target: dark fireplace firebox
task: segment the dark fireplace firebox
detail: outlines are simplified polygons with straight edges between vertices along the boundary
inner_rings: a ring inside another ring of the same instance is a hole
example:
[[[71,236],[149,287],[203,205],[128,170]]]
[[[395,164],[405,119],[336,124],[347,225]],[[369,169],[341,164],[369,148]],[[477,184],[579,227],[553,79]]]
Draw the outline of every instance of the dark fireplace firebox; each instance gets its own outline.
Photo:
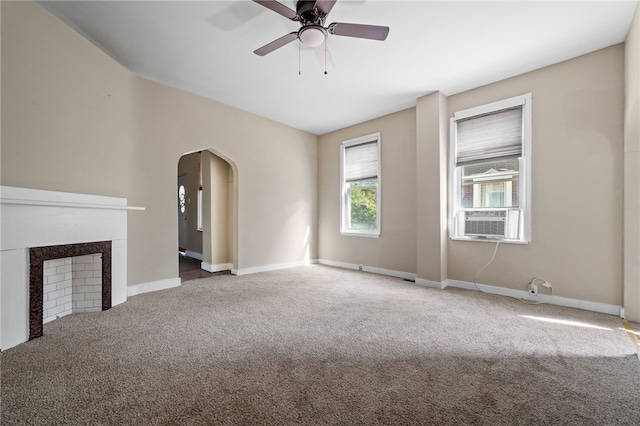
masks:
[[[29,279],[29,340],[41,337],[43,333],[43,265],[45,261],[64,258],[81,256],[102,253],[102,311],[111,309],[112,271],[112,241],[106,241],[96,242],[71,244],[30,248],[29,253],[30,260]]]

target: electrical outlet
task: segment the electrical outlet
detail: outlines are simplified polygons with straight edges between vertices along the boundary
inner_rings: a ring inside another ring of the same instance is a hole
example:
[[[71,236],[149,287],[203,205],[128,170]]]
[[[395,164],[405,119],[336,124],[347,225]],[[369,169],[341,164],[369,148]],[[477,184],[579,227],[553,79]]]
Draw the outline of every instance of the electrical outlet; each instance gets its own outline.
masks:
[[[530,286],[529,287],[528,290],[530,295],[538,296],[538,289],[536,284],[532,283],[528,285]]]

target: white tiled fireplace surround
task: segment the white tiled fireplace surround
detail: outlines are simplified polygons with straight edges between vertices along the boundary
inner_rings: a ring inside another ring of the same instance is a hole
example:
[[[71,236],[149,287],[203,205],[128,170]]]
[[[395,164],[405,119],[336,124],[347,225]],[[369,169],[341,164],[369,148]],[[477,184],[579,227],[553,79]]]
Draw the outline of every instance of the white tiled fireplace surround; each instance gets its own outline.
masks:
[[[90,255],[78,256],[44,261],[43,272],[43,325],[58,318],[72,313],[85,312],[94,312],[102,310],[102,254],[91,254]]]
[[[30,317],[34,317],[30,292],[30,269],[34,270],[33,251],[43,250],[47,254],[34,268],[43,271],[37,279],[42,288],[37,310],[44,324],[71,312],[104,310],[124,302],[127,297],[126,269],[127,245],[127,210],[140,208],[127,207],[127,199],[94,195],[78,194],[0,186],[0,220],[1,224],[0,259],[0,349],[4,350],[29,340],[30,326]],[[51,258],[50,253],[74,253],[60,258]],[[86,253],[84,247],[99,247],[96,253]],[[107,289],[103,287],[103,277],[110,281]],[[110,300],[102,300],[105,293]],[[109,265],[101,264],[105,258]]]

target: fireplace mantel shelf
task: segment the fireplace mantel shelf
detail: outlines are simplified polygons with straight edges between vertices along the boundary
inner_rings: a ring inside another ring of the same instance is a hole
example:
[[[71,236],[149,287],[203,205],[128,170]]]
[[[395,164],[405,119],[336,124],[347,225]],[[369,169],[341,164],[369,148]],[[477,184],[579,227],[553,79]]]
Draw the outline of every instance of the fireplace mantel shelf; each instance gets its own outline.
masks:
[[[64,207],[75,208],[109,209],[110,210],[126,210],[143,211],[147,209],[145,207],[141,207],[121,205],[99,204],[55,201],[22,199],[0,198],[0,204],[28,205],[39,206]]]
[[[34,283],[44,282],[44,273],[36,270],[45,268],[43,261],[101,253],[102,291],[100,301],[102,309],[124,303],[127,299],[127,222],[130,211],[146,210],[144,207],[129,206],[126,198],[102,195],[62,192],[0,185],[0,213],[1,217],[0,262],[2,266],[2,278],[0,282],[2,297],[2,309],[0,313],[0,349],[5,350],[27,341],[39,333],[30,327],[31,322],[41,324],[44,320],[44,289],[38,283],[38,304],[30,304],[32,276],[37,278]],[[33,317],[31,307],[43,313]],[[92,291],[93,306],[98,298]],[[68,309],[65,300],[63,308]]]

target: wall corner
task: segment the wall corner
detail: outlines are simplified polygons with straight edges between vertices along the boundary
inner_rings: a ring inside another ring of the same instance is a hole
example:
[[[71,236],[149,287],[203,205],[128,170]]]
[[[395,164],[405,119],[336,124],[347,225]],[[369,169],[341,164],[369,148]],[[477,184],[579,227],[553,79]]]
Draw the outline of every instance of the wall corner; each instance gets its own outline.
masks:
[[[416,203],[417,213],[416,217],[417,225],[417,278],[431,282],[444,282],[447,278],[447,210],[448,202],[447,183],[448,135],[447,98],[442,92],[433,92],[416,100]]]

